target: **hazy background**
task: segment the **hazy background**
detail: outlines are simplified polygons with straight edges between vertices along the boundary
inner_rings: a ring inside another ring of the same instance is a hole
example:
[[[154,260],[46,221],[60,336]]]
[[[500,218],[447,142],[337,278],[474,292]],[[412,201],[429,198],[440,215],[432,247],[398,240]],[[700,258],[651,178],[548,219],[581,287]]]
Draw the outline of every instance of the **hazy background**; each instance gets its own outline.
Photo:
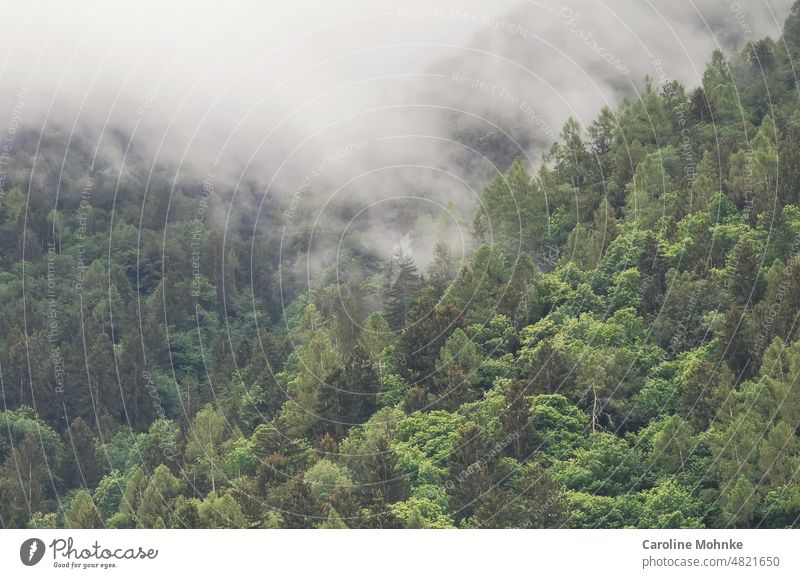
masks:
[[[222,227],[243,213],[256,216],[254,228],[268,226],[270,216],[259,213],[265,198],[313,200],[318,209],[316,221],[335,231],[340,240],[354,234],[385,255],[412,226],[386,217],[411,207],[440,221],[437,236],[447,235],[457,254],[465,230],[459,219],[468,215],[487,179],[520,154],[533,165],[570,115],[586,126],[604,104],[615,106],[625,95],[635,98],[645,76],[666,76],[696,86],[712,49],[732,50],[762,36],[778,37],[792,0],[657,0],[489,1],[401,2],[397,0],[172,2],[45,1],[4,3],[6,35],[0,49],[0,127],[24,127],[44,136],[64,137],[66,155],[78,141],[104,159],[105,171],[121,171],[125,155],[135,151],[153,165],[169,165],[177,178],[213,176],[216,188],[224,191],[225,204],[211,209]],[[415,247],[424,262],[437,238],[416,232]],[[281,226],[293,227],[291,209],[280,218]],[[337,247],[327,246],[323,262]],[[441,213],[449,202],[458,210]]]

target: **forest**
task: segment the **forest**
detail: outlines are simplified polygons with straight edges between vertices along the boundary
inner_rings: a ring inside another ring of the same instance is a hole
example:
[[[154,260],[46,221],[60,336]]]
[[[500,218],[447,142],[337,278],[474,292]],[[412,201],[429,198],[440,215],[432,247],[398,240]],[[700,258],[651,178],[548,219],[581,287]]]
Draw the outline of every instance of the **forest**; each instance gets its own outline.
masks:
[[[489,183],[474,214],[463,216],[469,248],[462,260],[443,234],[425,267],[416,261],[412,236],[399,240],[388,260],[358,245],[346,247],[306,285],[296,272],[328,238],[309,234],[316,208],[313,196],[273,197],[222,227],[210,209],[231,203],[224,186],[200,169],[174,183],[168,166],[154,168],[133,151],[122,174],[77,136],[64,154],[65,135],[19,130],[0,162],[0,527],[17,528],[782,528],[800,527],[800,261],[800,90],[794,65],[800,56],[800,1],[793,8],[780,38],[751,41],[735,52],[710,54],[701,85],[689,88],[661,73],[642,80],[640,94],[602,112],[586,127],[570,119],[536,167],[518,157]],[[443,226],[435,216],[421,225],[434,231]]]

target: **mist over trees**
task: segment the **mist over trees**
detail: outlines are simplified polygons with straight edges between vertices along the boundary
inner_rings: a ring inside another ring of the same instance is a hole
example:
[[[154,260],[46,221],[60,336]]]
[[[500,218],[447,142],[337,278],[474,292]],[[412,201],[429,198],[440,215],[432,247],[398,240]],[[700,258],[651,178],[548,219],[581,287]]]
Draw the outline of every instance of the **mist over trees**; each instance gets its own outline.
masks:
[[[586,127],[571,118],[535,167],[519,157],[485,187],[474,213],[445,205],[439,213],[412,201],[382,218],[411,232],[395,240],[389,257],[365,235],[337,243],[316,217],[314,196],[266,197],[258,214],[245,212],[221,227],[213,210],[234,194],[201,170],[172,181],[168,167],[150,166],[145,155],[133,149],[122,171],[79,136],[52,134],[19,131],[0,193],[0,367],[0,527],[26,528],[783,528],[800,526],[800,337],[796,320],[800,307],[800,94],[793,64],[800,54],[800,3],[795,3],[781,38],[753,40],[734,52],[713,52],[698,87],[663,78],[644,78],[640,95],[604,109]],[[428,252],[414,245],[421,230],[434,240]],[[464,247],[453,246],[452,222],[465,234]],[[354,207],[341,203],[339,218],[355,219]]]

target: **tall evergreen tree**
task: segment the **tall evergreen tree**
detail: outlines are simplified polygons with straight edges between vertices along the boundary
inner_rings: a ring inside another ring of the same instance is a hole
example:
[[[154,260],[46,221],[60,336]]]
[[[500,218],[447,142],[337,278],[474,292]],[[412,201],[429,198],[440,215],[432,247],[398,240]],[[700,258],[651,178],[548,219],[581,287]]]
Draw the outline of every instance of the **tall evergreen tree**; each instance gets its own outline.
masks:
[[[396,248],[391,261],[388,266],[385,274],[383,294],[385,317],[392,329],[398,331],[404,329],[408,323],[414,298],[421,285],[421,281],[417,268],[410,250],[410,242],[407,235]]]

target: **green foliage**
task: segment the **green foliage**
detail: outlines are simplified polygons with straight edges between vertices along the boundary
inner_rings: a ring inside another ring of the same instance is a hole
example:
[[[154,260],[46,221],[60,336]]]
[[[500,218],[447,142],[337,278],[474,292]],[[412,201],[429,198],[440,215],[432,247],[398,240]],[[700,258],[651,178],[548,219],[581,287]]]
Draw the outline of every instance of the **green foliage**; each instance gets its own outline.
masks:
[[[64,528],[84,529],[103,528],[103,521],[88,491],[84,490],[79,490],[72,499],[69,507],[64,516]]]
[[[337,231],[316,220],[318,198],[307,194],[290,201],[268,195],[257,217],[243,212],[223,222],[210,215],[234,194],[135,158],[119,181],[80,138],[67,158],[47,136],[20,132],[0,199],[0,390],[0,526],[22,528],[492,528],[547,527],[606,528],[797,527],[800,516],[800,385],[800,186],[800,127],[793,59],[800,55],[800,3],[793,4],[781,41],[755,38],[735,53],[713,52],[697,88],[646,79],[637,97],[603,110],[585,129],[571,118],[535,168],[519,158],[488,182],[474,216],[452,202],[436,217],[411,202],[385,218],[386,232],[407,230],[387,263],[356,226],[335,252]],[[457,255],[456,230],[471,222],[473,237]],[[85,187],[92,166],[92,202],[82,203],[70,193]],[[35,153],[41,159],[34,179],[26,167]],[[342,204],[338,218],[351,221],[354,207]],[[474,135],[483,145],[495,146],[493,135]],[[47,191],[65,190],[55,206]]]
[[[328,516],[324,522],[320,526],[321,529],[344,529],[348,528],[348,527],[341,518],[334,508],[330,508]]]
[[[208,528],[238,528],[247,527],[247,521],[238,502],[231,494],[225,494],[219,497],[215,492],[211,492],[200,502],[197,505],[199,527]]]
[[[644,473],[643,461],[637,451],[622,439],[607,433],[595,433],[589,437],[587,447],[577,450],[574,458],[556,463],[550,468],[554,479],[570,489],[600,495],[614,496],[631,492],[636,490]]]

